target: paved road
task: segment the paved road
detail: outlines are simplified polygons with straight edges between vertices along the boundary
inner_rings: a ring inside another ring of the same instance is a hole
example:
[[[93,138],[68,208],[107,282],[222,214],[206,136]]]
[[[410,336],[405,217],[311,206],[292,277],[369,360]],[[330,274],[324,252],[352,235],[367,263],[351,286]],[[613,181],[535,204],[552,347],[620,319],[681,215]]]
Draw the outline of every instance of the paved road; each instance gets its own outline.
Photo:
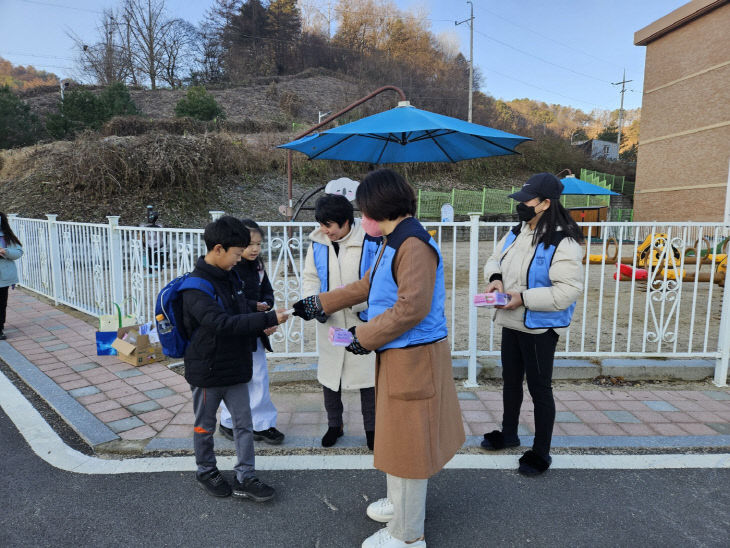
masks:
[[[0,409],[0,460],[2,467],[0,486],[0,546],[144,546],[343,547],[356,546],[379,526],[365,517],[366,496],[370,501],[383,495],[383,475],[376,471],[335,471],[267,472],[261,475],[278,488],[278,498],[267,504],[209,497],[195,485],[192,472],[103,476],[81,475],[57,470],[33,454],[6,415]],[[426,533],[429,547],[540,546],[620,546],[640,544],[646,546],[727,546],[730,470],[619,471],[552,470],[544,477],[528,480],[511,471],[480,470],[444,471],[431,482]]]

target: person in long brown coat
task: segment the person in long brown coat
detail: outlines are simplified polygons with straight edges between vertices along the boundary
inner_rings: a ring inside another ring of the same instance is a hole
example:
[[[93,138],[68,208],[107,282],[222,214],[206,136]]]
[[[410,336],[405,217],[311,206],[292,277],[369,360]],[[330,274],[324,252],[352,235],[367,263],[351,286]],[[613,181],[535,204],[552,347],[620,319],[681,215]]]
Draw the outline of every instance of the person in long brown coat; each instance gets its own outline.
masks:
[[[375,265],[362,279],[339,289],[307,297],[294,304],[294,314],[309,320],[322,310],[327,314],[367,301],[369,308],[369,322],[350,329],[354,339],[346,350],[355,353],[376,352],[376,429],[373,465],[387,474],[387,497],[368,505],[367,516],[389,525],[365,540],[361,546],[405,547],[425,547],[424,527],[427,480],[443,468],[465,441],[462,419],[452,375],[452,365],[444,309],[445,294],[442,257],[436,243],[415,218],[416,199],[414,190],[401,176],[391,170],[381,169],[367,175],[357,190],[357,201],[363,215],[363,227],[372,236],[385,235]]]

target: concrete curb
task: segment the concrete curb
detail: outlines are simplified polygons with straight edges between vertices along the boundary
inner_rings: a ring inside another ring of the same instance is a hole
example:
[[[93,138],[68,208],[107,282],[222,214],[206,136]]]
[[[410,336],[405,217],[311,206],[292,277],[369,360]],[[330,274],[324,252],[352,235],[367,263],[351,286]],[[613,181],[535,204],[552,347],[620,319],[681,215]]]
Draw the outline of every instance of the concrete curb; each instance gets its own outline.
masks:
[[[601,375],[605,376],[622,377],[627,380],[673,380],[696,381],[713,376],[715,367],[714,359],[634,359],[622,358],[588,359],[556,358],[554,363],[553,380],[589,380]],[[271,364],[269,374],[271,382],[279,383],[316,380],[317,363],[307,363]],[[490,379],[501,379],[502,373],[500,358],[483,357],[478,359],[477,368],[477,376]],[[452,359],[454,379],[462,380],[468,377],[468,359]]]
[[[41,371],[8,343],[0,340],[0,357],[30,387],[52,407],[60,417],[80,435],[90,446],[97,446],[104,443],[120,439],[114,432]]]
[[[102,459],[85,455],[67,446],[4,375],[0,373],[0,404],[5,412],[21,433],[37,456],[56,468],[80,474],[110,474],[164,472],[175,471],[192,473],[195,468],[194,457],[165,457],[120,459]],[[726,453],[710,454],[575,455],[555,454],[552,469],[657,469],[702,468],[711,469],[730,468],[730,454]],[[256,458],[257,470],[342,470],[373,469],[373,455],[321,455],[308,455],[261,456]],[[515,455],[458,454],[445,465],[446,469],[515,469]],[[236,457],[221,456],[218,461],[220,467],[227,469],[234,467]]]

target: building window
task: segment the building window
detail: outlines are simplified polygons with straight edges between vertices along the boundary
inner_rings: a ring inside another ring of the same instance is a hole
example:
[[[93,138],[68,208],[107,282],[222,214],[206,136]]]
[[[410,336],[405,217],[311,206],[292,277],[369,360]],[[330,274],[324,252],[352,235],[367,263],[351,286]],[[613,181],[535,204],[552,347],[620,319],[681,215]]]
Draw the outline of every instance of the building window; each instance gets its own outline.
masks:
[[[609,145],[604,145],[603,148],[603,154],[608,156],[610,149]]]

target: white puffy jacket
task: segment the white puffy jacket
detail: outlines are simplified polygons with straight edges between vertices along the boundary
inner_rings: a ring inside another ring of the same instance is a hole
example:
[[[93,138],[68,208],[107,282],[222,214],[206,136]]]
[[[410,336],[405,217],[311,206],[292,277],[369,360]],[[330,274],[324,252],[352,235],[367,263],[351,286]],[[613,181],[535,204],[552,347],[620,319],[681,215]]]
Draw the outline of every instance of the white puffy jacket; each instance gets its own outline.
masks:
[[[356,389],[373,387],[375,382],[375,353],[364,355],[356,355],[345,351],[344,347],[332,345],[328,339],[329,327],[348,328],[362,324],[356,313],[367,308],[366,302],[352,307],[336,312],[324,324],[317,322],[316,330],[319,347],[318,382],[334,391],[340,389]],[[329,288],[334,289],[360,279],[359,270],[364,234],[359,219],[356,219],[350,232],[339,244],[339,255],[335,254],[331,241],[318,229],[314,230],[310,236],[311,240],[328,246]],[[315,264],[313,250],[310,244],[306,257],[302,278],[302,297],[320,293],[320,281]]]
[[[549,276],[552,283],[551,287],[539,287],[527,289],[527,272],[536,248],[532,243],[534,231],[527,222],[523,222],[520,233],[509,248],[502,252],[509,231],[498,243],[495,251],[487,261],[484,267],[484,279],[487,284],[494,273],[501,273],[504,291],[513,291],[522,293],[524,305],[513,310],[495,309],[494,320],[497,325],[529,333],[543,333],[547,329],[532,329],[525,327],[524,320],[526,308],[538,311],[555,311],[567,309],[582,294],[584,271],[582,263],[583,249],[581,245],[571,238],[565,238],[557,245],[549,270]],[[554,328],[559,335],[564,335],[566,328]]]

